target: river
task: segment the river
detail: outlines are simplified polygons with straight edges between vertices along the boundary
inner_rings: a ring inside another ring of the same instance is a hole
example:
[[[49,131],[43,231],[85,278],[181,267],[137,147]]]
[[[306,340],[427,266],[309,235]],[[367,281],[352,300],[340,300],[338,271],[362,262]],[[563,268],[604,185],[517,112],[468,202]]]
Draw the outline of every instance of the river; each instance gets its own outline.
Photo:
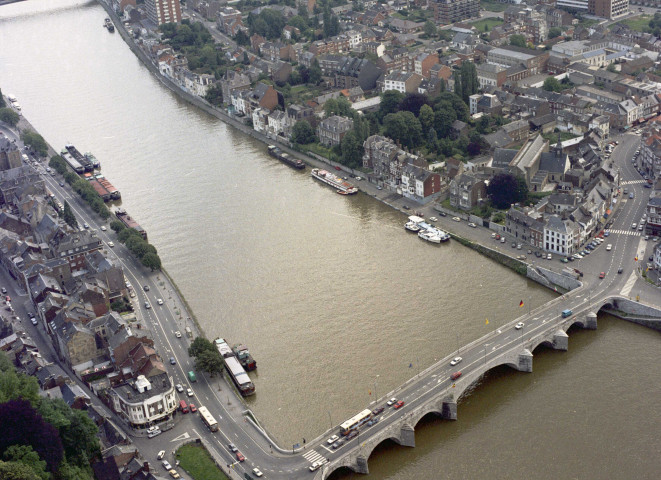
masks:
[[[56,0],[49,2],[26,1],[0,8],[0,89],[17,96],[29,121],[58,149],[68,142],[99,157],[106,175],[123,193],[123,206],[142,224],[208,337],[246,343],[259,364],[254,380],[258,392],[247,404],[284,447],[316,435],[357,413],[377,396],[382,397],[431,363],[522,313],[520,299],[531,309],[554,297],[551,293],[455,242],[435,247],[404,231],[404,215],[363,194],[347,198],[267,156],[265,146],[191,106],[163,87],[129,50],[118,34],[109,34],[102,26],[105,12],[97,3]],[[416,449],[384,444],[370,457],[370,479],[459,478],[656,478],[661,462],[659,451],[661,371],[657,366],[659,333],[603,316],[597,332],[571,331],[569,352],[536,351],[533,374],[524,374],[505,369],[492,372],[475,392],[460,402],[457,422],[424,421],[416,431]]]

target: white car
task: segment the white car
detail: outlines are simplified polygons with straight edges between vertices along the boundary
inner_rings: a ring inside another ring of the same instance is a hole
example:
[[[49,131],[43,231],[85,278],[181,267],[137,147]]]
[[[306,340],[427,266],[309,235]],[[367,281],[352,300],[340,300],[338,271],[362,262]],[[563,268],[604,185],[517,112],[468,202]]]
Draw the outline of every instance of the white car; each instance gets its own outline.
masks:
[[[552,255],[550,252],[547,256],[548,261],[549,260],[552,260]]]
[[[522,329],[524,327],[524,323],[522,322],[520,322],[515,325],[515,329],[518,330]]]
[[[181,332],[179,331],[175,331],[175,337],[177,338],[181,338],[182,336]]]
[[[105,225],[103,225],[99,228],[103,231],[106,231],[107,229]]]
[[[451,366],[454,366],[461,362],[463,360],[462,357],[455,357],[450,363]]]
[[[162,463],[163,467],[168,471],[172,469],[172,467],[167,460],[163,460]]]
[[[392,406],[395,402],[396,404],[397,399],[394,397],[392,398],[391,399],[387,401],[387,405],[390,406]]]
[[[429,218],[430,220],[434,222],[438,221],[439,220],[435,217],[433,216]]]
[[[334,435],[328,439],[327,442],[330,446],[331,445],[340,438],[339,437],[338,435]]]
[[[159,429],[153,431],[148,433],[148,438],[152,438],[161,434],[163,432]]]
[[[38,322],[36,318],[35,317],[31,317],[31,323],[35,326],[39,325],[38,324]]]
[[[263,475],[263,473],[257,468],[253,468],[253,474],[257,477],[262,477]]]
[[[469,224],[468,222],[468,226],[473,228],[477,228],[477,225],[474,223],[470,222]]]
[[[315,471],[320,468],[323,464],[320,462],[315,462],[311,465],[310,465],[309,469],[314,472]]]
[[[164,456],[166,452],[164,450],[160,450],[162,451],[159,451],[157,455],[157,459],[159,460],[163,459]]]
[[[163,300],[160,298],[157,299],[157,304],[159,305],[163,305],[164,301],[163,303]]]
[[[194,394],[192,390],[193,389],[188,388],[187,391],[187,396],[190,397],[194,396]]]
[[[176,384],[176,390],[180,393],[184,392],[184,389],[182,385],[180,384]]]
[[[148,301],[145,301],[144,306],[146,309],[150,309],[151,307],[151,306]]]
[[[112,248],[114,247],[114,243],[111,241],[109,241],[108,244],[109,247]]]
[[[459,222],[462,220],[458,217],[453,217],[452,220],[458,222]]]
[[[606,249],[606,251],[611,251],[612,249],[612,244],[607,244]]]

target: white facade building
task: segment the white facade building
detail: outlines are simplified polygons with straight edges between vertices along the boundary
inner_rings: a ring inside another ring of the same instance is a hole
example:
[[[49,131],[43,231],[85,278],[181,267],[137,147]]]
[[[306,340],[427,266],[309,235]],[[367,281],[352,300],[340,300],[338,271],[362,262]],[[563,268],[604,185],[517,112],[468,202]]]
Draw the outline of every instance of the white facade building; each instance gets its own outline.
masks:
[[[172,378],[167,376],[167,372],[148,378],[141,374],[135,379],[124,385],[112,388],[109,392],[113,410],[131,424],[141,426],[160,420],[172,415],[177,407],[177,398]]]

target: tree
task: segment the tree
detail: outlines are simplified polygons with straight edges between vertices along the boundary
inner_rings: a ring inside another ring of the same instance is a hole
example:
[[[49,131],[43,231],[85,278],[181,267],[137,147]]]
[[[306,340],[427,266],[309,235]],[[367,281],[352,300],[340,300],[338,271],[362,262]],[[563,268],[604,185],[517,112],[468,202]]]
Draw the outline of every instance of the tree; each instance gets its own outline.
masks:
[[[309,144],[315,141],[315,133],[309,122],[302,120],[297,121],[292,130],[292,134],[291,138],[294,143],[301,144]]]
[[[19,117],[18,113],[13,110],[9,108],[0,108],[0,122],[4,122],[14,128],[19,122]]]
[[[461,75],[462,95],[463,93],[462,99],[465,103],[469,103],[469,97],[477,92],[479,88],[479,84],[475,64],[469,61],[466,61],[462,63],[460,71]]]
[[[324,104],[324,108],[325,116],[329,117],[333,115],[338,115],[346,117],[353,118],[356,112],[352,109],[351,104],[347,98],[342,96],[335,99],[330,99]]]
[[[419,115],[421,107],[424,105],[429,105],[429,101],[427,96],[423,94],[417,93],[407,93],[404,98],[399,105],[399,109],[411,112],[417,117]]]
[[[48,150],[48,145],[40,134],[32,131],[26,131],[21,134],[21,138],[25,144],[29,146],[33,149],[38,152],[41,157],[46,157]]]
[[[528,191],[525,179],[513,175],[508,173],[501,173],[494,176],[491,180],[487,188],[487,195],[495,207],[499,209],[509,208],[512,204],[523,201],[527,198]]]
[[[422,142],[422,128],[419,120],[410,111],[398,111],[400,112],[388,114],[384,119],[385,135],[399,142],[403,145],[411,149],[418,147]]]
[[[160,270],[162,265],[160,258],[157,254],[149,252],[142,257],[141,262],[145,267],[150,268],[151,271]]]
[[[202,352],[207,351],[217,351],[213,343],[204,337],[198,336],[193,341],[188,349],[188,353],[190,357],[195,357],[199,356]]]
[[[446,102],[446,107],[437,110],[434,115],[434,128],[438,135],[442,138],[447,137],[450,133],[450,129],[454,121],[457,120],[457,115],[451,104]]]
[[[458,72],[455,72],[454,77],[455,81],[454,92],[460,99],[463,99],[463,88],[461,76]]]
[[[40,458],[46,461],[48,471],[55,472],[63,458],[63,446],[57,431],[54,426],[44,420],[30,404],[26,399],[16,399],[0,405],[0,431],[4,433],[0,437],[0,452],[3,452],[12,445],[30,445],[38,453]]]
[[[39,388],[38,383],[35,377],[18,374],[5,353],[0,353],[0,404],[16,399],[21,398],[36,404],[39,398]]]
[[[526,46],[526,40],[524,36],[519,34],[514,34],[509,37],[510,39],[510,45],[525,48]]]
[[[223,366],[223,361],[218,351],[214,349],[215,350],[207,350],[200,352],[200,354],[196,356],[196,360],[195,365],[197,370],[205,371],[213,375],[215,373],[221,373]]]
[[[2,90],[0,88],[0,109],[5,108],[7,107],[6,103],[2,94]]]
[[[50,480],[50,475],[46,470],[46,462],[40,459],[38,454],[33,449],[30,445],[12,445],[5,450],[2,455],[3,460],[10,462],[15,462],[23,464],[31,469],[33,473],[43,480]]]
[[[117,220],[114,220],[110,222],[110,228],[116,233],[118,233],[123,230],[127,228],[126,227],[121,221]]]
[[[379,117],[382,121],[389,113],[394,113],[398,111],[400,102],[403,100],[404,96],[401,92],[394,90],[387,90],[381,94],[381,100],[379,108]]]
[[[434,113],[432,108],[427,103],[421,106],[419,111],[418,118],[421,124],[423,131],[427,132],[431,128],[433,127],[434,121]]]
[[[209,88],[206,93],[204,98],[211,104],[216,106],[220,106],[223,102],[222,88],[220,83],[216,83]]]
[[[355,131],[351,130],[345,134],[341,142],[341,149],[343,164],[351,168],[358,168],[362,163],[362,158],[364,151],[363,145]]]
[[[562,30],[558,27],[553,27],[549,29],[548,34],[548,38],[551,39],[558,37],[562,34]]]
[[[431,20],[427,20],[424,25],[423,29],[426,36],[431,38],[432,37],[436,36],[437,32],[437,28],[435,24]]]
[[[564,89],[561,83],[554,77],[551,76],[546,78],[543,84],[543,89],[547,91],[560,92]]]
[[[318,85],[321,80],[322,76],[322,72],[318,62],[316,58],[315,58],[312,63],[309,69],[309,83],[312,85]]]
[[[613,73],[617,73],[617,69],[614,63],[612,63],[608,65],[607,70],[608,71]]]
[[[239,45],[243,46],[247,46],[250,45],[250,40],[249,36],[245,33],[245,31],[240,29],[234,37],[235,42]]]
[[[67,224],[73,228],[78,229],[78,223],[76,217],[67,201],[65,199],[62,217]]]
[[[29,466],[19,462],[6,462],[0,460],[0,477],[4,480],[41,480],[41,477],[34,472]]]

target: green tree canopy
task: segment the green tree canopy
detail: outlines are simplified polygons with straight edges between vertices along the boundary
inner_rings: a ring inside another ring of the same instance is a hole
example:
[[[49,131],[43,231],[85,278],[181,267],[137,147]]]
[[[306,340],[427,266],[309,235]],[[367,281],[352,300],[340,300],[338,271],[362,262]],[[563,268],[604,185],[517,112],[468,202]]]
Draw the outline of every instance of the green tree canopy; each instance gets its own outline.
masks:
[[[363,143],[358,137],[355,131],[351,130],[343,137],[341,142],[342,162],[345,165],[352,168],[356,168],[362,165],[362,157],[364,152]]]
[[[403,145],[411,149],[418,147],[422,142],[422,128],[419,120],[410,111],[398,111],[400,112],[388,114],[384,119],[385,135],[399,142]]]
[[[545,80],[542,88],[547,91],[560,92],[565,89],[562,85],[555,77],[550,76],[545,79]]]
[[[195,365],[197,370],[204,371],[212,375],[216,373],[221,373],[223,366],[223,361],[218,351],[214,349],[215,350],[205,350],[201,352],[196,356],[196,360]]]
[[[198,336],[193,341],[188,349],[188,353],[190,357],[195,357],[199,356],[201,352],[208,351],[217,351],[213,343],[204,337]]]
[[[548,38],[551,39],[558,37],[561,35],[562,35],[562,30],[558,27],[553,27],[549,29],[548,34]]]
[[[427,104],[421,106],[418,117],[424,132],[428,132],[433,126],[434,120],[434,112],[432,108]]]
[[[499,209],[504,209],[508,208],[515,203],[524,201],[527,197],[528,191],[525,179],[506,173],[501,173],[494,176],[491,180],[487,188],[487,194],[493,205]]]
[[[291,138],[294,143],[303,144],[309,144],[315,141],[315,134],[310,123],[304,120],[297,121],[292,130],[292,134]]]
[[[18,123],[20,118],[17,112],[12,109],[8,108],[0,108],[0,122],[4,122],[14,128]]]
[[[0,405],[14,399],[23,398],[35,404],[39,398],[39,387],[36,377],[18,374],[8,358],[6,354],[0,352]]]
[[[0,91],[0,109],[5,108],[7,105],[4,99],[1,88]]]
[[[148,252],[141,258],[141,262],[145,267],[150,268],[151,271],[160,270],[162,265],[160,258],[156,253]]]
[[[384,119],[388,114],[397,112],[399,109],[400,102],[404,99],[404,95],[400,92],[395,90],[387,90],[381,94],[381,100],[379,108],[379,118]]]
[[[43,480],[50,480],[50,474],[46,469],[46,462],[40,459],[38,453],[33,450],[32,446],[28,445],[12,445],[5,450],[2,455],[3,460],[10,462],[18,462],[30,468],[33,473]]]
[[[325,116],[329,117],[333,115],[338,115],[351,118],[354,118],[357,112],[351,108],[351,103],[345,96],[341,96],[336,99],[328,99],[324,105]]]
[[[399,105],[399,109],[411,112],[417,117],[418,116],[423,105],[430,105],[429,99],[426,95],[418,93],[407,93],[402,100]]]
[[[519,34],[514,34],[509,37],[510,41],[510,45],[525,48],[526,46],[526,40],[524,36]]]
[[[204,98],[210,103],[215,106],[219,106],[223,104],[222,88],[220,83],[216,83],[209,88],[206,93]]]
[[[285,26],[286,26],[286,20],[281,12],[270,8],[263,8],[257,16],[252,13],[248,15],[247,21],[251,35],[256,33],[268,39],[277,39],[281,36]]]
[[[23,463],[14,461],[8,462],[0,460],[0,477],[4,480],[43,480],[31,467],[26,465]]]
[[[68,202],[65,199],[63,212],[62,217],[67,224],[73,228],[78,228],[78,223],[76,218]]]
[[[430,20],[427,20],[424,25],[423,30],[425,34],[428,37],[434,37],[437,33],[437,28],[434,22]]]

